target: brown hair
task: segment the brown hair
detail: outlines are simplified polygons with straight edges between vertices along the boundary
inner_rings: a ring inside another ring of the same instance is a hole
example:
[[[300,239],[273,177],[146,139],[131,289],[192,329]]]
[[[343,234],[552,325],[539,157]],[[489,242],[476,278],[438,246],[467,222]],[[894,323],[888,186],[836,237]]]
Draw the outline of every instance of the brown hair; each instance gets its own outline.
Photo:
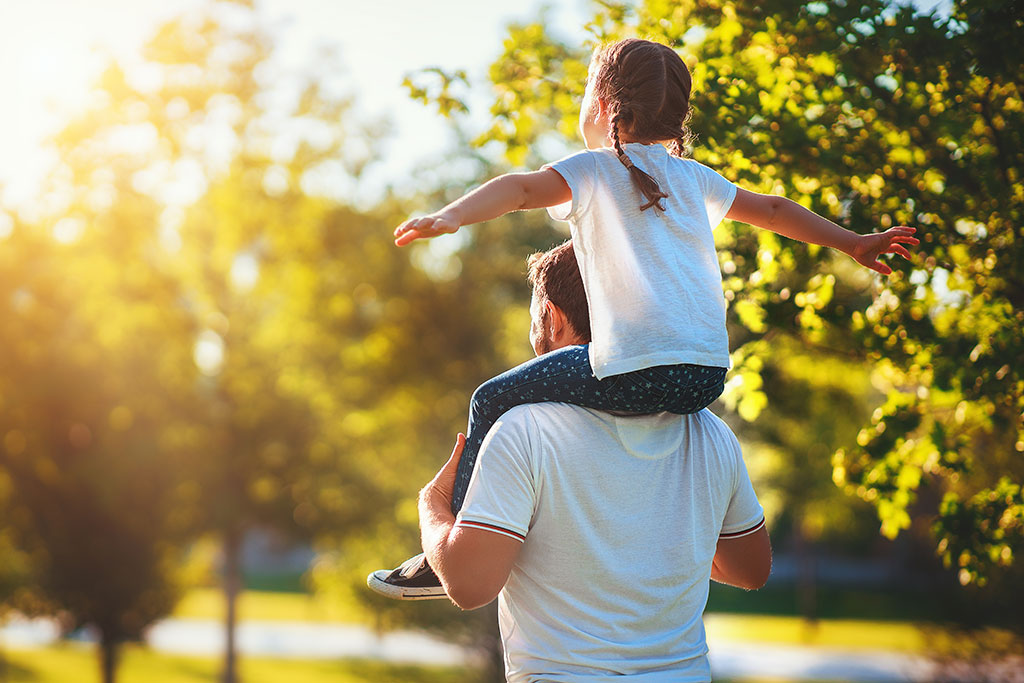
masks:
[[[591,334],[588,304],[582,279],[573,249],[571,239],[547,251],[533,254],[528,258],[528,279],[539,302],[550,301],[557,306],[565,313],[567,321],[576,333],[586,342],[591,341]]]
[[[632,141],[650,143],[671,140],[670,153],[681,158],[694,137],[686,125],[690,115],[691,76],[679,55],[668,46],[650,41],[630,38],[616,42],[595,51],[590,70],[594,96],[605,102],[609,108],[613,143],[619,158],[648,202],[640,206],[642,211],[653,206],[665,210],[660,200],[667,197],[655,179],[633,164],[620,143],[620,132],[627,134]]]

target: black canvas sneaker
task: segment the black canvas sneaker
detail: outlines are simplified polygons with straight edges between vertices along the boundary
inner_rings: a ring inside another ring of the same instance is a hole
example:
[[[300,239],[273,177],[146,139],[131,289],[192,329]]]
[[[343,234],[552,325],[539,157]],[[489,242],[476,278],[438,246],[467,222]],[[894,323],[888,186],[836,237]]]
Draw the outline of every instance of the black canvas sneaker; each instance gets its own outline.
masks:
[[[437,576],[427,562],[425,555],[422,553],[411,558],[394,570],[377,570],[368,575],[367,584],[370,589],[380,594],[393,599],[406,600],[443,599],[447,596]]]

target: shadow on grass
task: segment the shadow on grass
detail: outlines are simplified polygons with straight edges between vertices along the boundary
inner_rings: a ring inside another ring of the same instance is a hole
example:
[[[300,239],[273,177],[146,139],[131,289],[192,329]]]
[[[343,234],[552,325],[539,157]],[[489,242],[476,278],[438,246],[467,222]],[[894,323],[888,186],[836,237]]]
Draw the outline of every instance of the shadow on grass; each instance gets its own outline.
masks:
[[[14,683],[27,683],[40,681],[38,675],[32,670],[16,662],[12,662],[7,658],[6,653],[0,653],[0,681]]]

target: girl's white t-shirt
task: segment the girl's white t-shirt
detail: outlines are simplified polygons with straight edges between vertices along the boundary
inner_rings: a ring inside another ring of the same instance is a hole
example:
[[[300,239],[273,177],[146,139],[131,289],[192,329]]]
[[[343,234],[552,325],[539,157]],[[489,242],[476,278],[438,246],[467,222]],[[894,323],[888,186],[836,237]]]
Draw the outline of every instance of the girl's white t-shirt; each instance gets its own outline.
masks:
[[[721,276],[712,231],[726,215],[736,195],[736,186],[713,170],[693,160],[674,157],[660,144],[629,143],[623,146],[633,163],[657,180],[668,197],[662,201],[665,211],[653,207],[641,212],[640,205],[647,202],[612,148],[580,151],[546,166],[560,173],[572,191],[572,200],[547,209],[553,219],[568,222],[588,301],[592,335],[589,351],[592,369],[598,379],[653,366],[687,363],[728,369],[730,364]]]

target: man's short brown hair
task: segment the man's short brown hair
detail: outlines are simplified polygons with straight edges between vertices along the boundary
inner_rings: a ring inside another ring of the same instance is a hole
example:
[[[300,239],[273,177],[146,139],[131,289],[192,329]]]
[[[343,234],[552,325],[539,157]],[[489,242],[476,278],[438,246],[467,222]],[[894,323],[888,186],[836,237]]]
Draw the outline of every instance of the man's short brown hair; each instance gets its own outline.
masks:
[[[591,340],[588,302],[577,261],[570,240],[545,252],[539,252],[530,256],[527,262],[528,268],[528,279],[539,302],[551,301],[565,313],[568,322],[585,343]]]

